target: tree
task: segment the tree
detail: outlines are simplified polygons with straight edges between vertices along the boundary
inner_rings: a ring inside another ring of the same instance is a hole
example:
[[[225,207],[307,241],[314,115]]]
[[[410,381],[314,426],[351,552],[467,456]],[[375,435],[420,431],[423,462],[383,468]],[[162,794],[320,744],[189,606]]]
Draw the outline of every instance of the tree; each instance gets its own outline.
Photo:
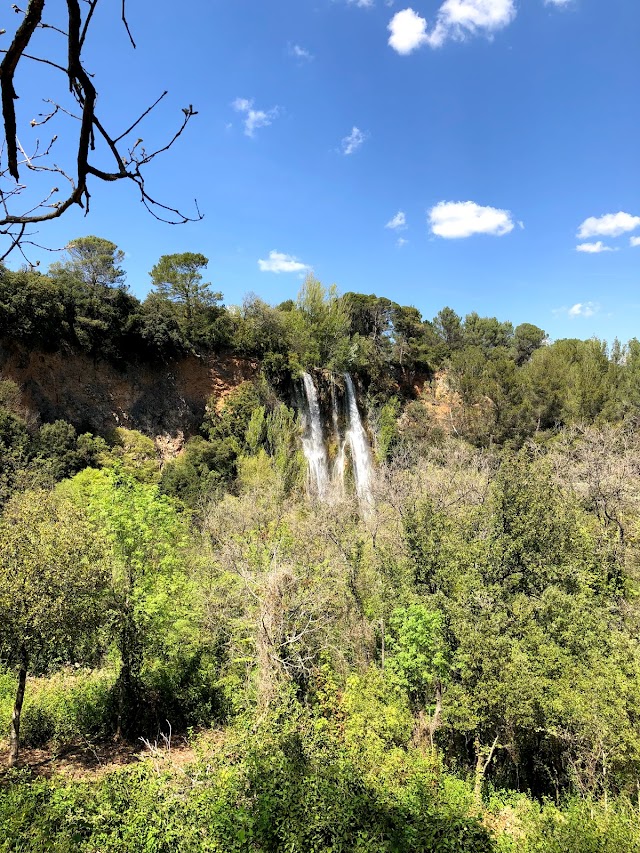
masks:
[[[118,707],[118,734],[124,734],[133,721],[133,715],[139,708],[140,678],[145,657],[151,645],[159,650],[180,627],[188,625],[190,606],[187,581],[181,570],[180,554],[186,540],[186,527],[169,498],[160,495],[156,486],[140,483],[122,469],[100,470],[87,469],[59,487],[62,492],[70,496],[77,505],[85,507],[107,544],[112,572],[110,582],[114,620],[112,625],[121,662],[117,685]]]
[[[32,668],[42,668],[57,660],[78,661],[95,657],[95,645],[90,642],[103,621],[105,612],[106,564],[104,544],[91,525],[85,513],[61,496],[42,490],[15,495],[8,503],[0,523],[0,560],[3,570],[0,580],[0,623],[2,627],[0,653],[18,667],[18,682],[11,724],[9,764],[14,765],[18,759],[21,714],[28,671]]]
[[[508,322],[500,322],[494,317],[480,317],[476,312],[472,312],[465,317],[464,323],[463,340],[465,346],[476,346],[481,348],[485,354],[490,353],[495,348],[508,346],[514,334],[512,324]]]
[[[433,321],[433,326],[445,349],[447,355],[462,346],[463,338],[463,332],[462,321],[460,317],[454,310],[449,307],[444,307],[436,316]]]
[[[288,332],[294,357],[298,359],[299,367],[324,366],[330,369],[340,370],[345,368],[343,350],[346,343],[348,349],[349,317],[335,285],[326,288],[310,273],[305,280],[298,294],[296,310],[284,314],[288,324]]]
[[[64,319],[70,328],[72,341],[98,357],[122,358],[129,347],[141,305],[128,291],[124,283],[125,273],[120,267],[125,255],[113,242],[99,237],[89,236],[73,240],[67,247],[68,255],[66,261],[53,263],[47,272],[58,287],[64,313]]]
[[[527,362],[532,357],[533,353],[543,345],[547,336],[545,331],[534,325],[529,323],[524,323],[517,326],[514,332],[512,343],[515,361],[519,366]]]
[[[218,312],[210,310],[218,308],[218,304],[223,298],[221,293],[212,291],[210,283],[203,282],[202,270],[208,265],[208,260],[203,254],[187,252],[162,256],[150,272],[153,284],[157,293],[177,306],[177,318],[182,331],[188,341],[192,343],[205,332],[211,320],[218,316]]]
[[[637,338],[633,338],[628,345],[628,352],[624,369],[623,378],[623,404],[627,407],[636,418],[640,409],[640,342]]]
[[[91,287],[122,287],[126,274],[119,266],[124,260],[125,254],[117,245],[106,239],[94,236],[87,236],[72,240],[67,247],[69,258],[65,264],[53,264],[50,273],[59,274],[64,271],[69,273],[71,277],[78,280]]]
[[[145,168],[161,153],[172,147],[196,112],[191,105],[184,109],[181,125],[165,145],[148,152],[140,138],[134,141],[141,122],[166,97],[166,91],[121,132],[108,130],[97,114],[98,91],[92,75],[85,66],[83,51],[99,0],[66,0],[66,18],[61,28],[44,19],[46,0],[29,0],[25,12],[14,5],[14,11],[20,16],[0,65],[0,92],[3,112],[4,140],[0,148],[0,237],[6,238],[5,248],[0,249],[0,261],[17,248],[24,256],[24,247],[32,242],[29,227],[61,216],[75,204],[88,213],[90,202],[89,178],[111,183],[125,179],[135,184],[145,207],[159,220],[174,224],[202,218],[198,210],[194,218],[160,203],[147,192],[144,174]],[[35,105],[30,115],[30,130],[46,125],[52,129],[49,143],[26,142],[29,131],[22,123],[25,113],[16,114],[15,78],[27,62],[46,73],[40,92],[47,95],[48,113],[32,118],[37,112]],[[64,38],[43,57],[32,43],[37,30],[52,29]],[[60,135],[74,140],[69,165],[61,164],[56,143]],[[126,18],[126,0],[122,1],[122,20],[131,45],[135,46]],[[71,134],[65,127],[70,118],[74,124]],[[24,182],[24,172],[29,172],[32,182]],[[66,194],[52,183],[67,187]],[[50,89],[59,80],[60,90]],[[57,4],[49,3],[55,14]]]
[[[387,642],[390,653],[389,668],[400,684],[407,692],[413,704],[420,712],[417,734],[418,743],[428,731],[431,749],[434,745],[434,736],[441,723],[443,691],[450,666],[450,652],[444,639],[443,615],[438,611],[431,611],[422,604],[413,604],[408,607],[394,610],[389,621],[390,635]],[[424,708],[430,709],[428,723],[424,718]]]

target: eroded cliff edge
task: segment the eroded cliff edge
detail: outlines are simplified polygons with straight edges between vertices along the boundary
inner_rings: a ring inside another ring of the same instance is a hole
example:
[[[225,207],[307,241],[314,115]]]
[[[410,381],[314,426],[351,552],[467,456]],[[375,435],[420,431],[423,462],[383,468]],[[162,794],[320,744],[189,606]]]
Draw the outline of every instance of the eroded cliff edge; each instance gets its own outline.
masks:
[[[30,418],[45,421],[63,419],[73,424],[78,431],[105,435],[118,426],[138,430],[156,439],[160,445],[168,440],[181,444],[183,438],[196,433],[202,421],[208,400],[212,399],[217,407],[229,392],[242,382],[255,378],[259,369],[258,361],[221,353],[200,357],[191,355],[167,362],[149,363],[128,363],[118,367],[104,360],[95,360],[78,351],[46,352],[30,349],[13,341],[0,339],[0,376],[15,382],[21,390],[24,409]]]

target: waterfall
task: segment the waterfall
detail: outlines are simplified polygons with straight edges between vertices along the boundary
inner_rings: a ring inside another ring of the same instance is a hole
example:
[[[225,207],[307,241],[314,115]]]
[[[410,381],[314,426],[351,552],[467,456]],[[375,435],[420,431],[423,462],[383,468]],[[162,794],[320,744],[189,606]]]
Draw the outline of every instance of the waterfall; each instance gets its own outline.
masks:
[[[346,447],[348,443],[357,497],[363,511],[373,503],[372,490],[373,468],[368,440],[359,412],[353,382],[349,374],[344,374],[347,426],[345,435],[341,434],[340,408],[342,404],[336,391],[335,382],[331,381],[331,419],[332,441],[336,442],[337,450],[335,458],[330,466],[323,427],[318,393],[313,378],[306,372],[302,374],[302,394],[300,398],[303,428],[302,442],[303,452],[308,464],[308,490],[322,500],[338,499],[345,496]]]
[[[356,491],[361,504],[369,504],[373,501],[371,487],[373,470],[368,440],[360,417],[353,383],[349,374],[344,375],[347,399],[348,427],[347,438],[350,444]]]
[[[305,399],[304,422],[304,432],[302,438],[303,451],[309,466],[309,475],[311,488],[321,500],[326,497],[330,484],[328,458],[323,434],[318,396],[312,377],[306,372],[302,374]]]
[[[333,465],[331,474],[332,483],[335,494],[344,497],[344,476],[346,456],[345,457],[346,439],[341,436],[339,423],[338,410],[338,405],[334,379],[332,376],[331,385],[332,419],[333,433],[337,446],[337,453]]]

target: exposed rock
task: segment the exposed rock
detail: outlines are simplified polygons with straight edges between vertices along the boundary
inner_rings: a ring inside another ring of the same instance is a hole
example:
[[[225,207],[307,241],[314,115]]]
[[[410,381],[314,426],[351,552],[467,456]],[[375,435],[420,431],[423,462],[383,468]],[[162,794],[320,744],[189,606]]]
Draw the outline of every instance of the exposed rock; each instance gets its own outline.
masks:
[[[204,358],[189,356],[167,363],[150,363],[127,364],[120,369],[109,362],[93,360],[81,352],[52,352],[31,351],[13,341],[3,340],[0,344],[0,375],[15,382],[21,389],[23,406],[31,414],[46,422],[62,419],[69,421],[79,430],[105,435],[118,426],[135,429],[155,439],[161,454],[167,458],[179,451],[185,439],[196,432],[202,422],[208,400],[212,398],[216,407],[220,407],[228,394],[242,382],[256,377],[259,368],[257,361],[220,353]]]

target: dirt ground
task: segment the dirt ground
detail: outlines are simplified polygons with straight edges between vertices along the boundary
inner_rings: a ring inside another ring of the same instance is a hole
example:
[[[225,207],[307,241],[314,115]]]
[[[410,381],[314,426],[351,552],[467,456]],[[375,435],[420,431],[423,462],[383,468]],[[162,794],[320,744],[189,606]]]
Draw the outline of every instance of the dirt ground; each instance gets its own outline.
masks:
[[[173,768],[183,767],[195,761],[196,755],[193,749],[183,738],[173,738],[169,747],[165,744],[150,744],[109,741],[97,744],[91,743],[75,743],[71,745],[21,749],[18,767],[27,768],[35,775],[46,777],[61,776],[71,780],[91,780],[113,771],[144,760],[151,760],[160,767]],[[8,755],[7,747],[3,745],[0,749],[0,780],[6,771]]]

